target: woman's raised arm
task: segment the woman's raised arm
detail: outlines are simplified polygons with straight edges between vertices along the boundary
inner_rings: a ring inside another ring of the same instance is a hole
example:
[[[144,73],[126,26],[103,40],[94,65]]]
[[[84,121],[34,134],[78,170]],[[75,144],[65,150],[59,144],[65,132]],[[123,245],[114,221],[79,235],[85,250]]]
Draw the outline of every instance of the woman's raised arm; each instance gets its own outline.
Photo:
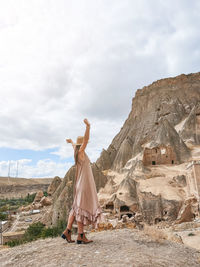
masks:
[[[86,130],[85,131],[83,143],[80,148],[79,151],[84,151],[88,143],[90,132],[90,124],[87,119],[84,119],[84,123],[86,124]]]

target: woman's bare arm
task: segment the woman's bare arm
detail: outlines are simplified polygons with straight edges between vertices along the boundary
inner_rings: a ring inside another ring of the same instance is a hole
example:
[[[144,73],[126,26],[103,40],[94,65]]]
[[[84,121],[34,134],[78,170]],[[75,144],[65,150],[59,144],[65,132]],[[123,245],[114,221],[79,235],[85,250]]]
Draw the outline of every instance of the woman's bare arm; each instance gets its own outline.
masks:
[[[90,134],[90,124],[87,119],[84,119],[84,123],[86,124],[86,128],[84,136],[83,144],[81,146],[79,150],[80,152],[85,150],[86,146],[87,146]]]
[[[72,140],[73,139],[66,139],[67,144],[68,142],[69,144],[70,142],[75,150],[75,146],[76,146]]]

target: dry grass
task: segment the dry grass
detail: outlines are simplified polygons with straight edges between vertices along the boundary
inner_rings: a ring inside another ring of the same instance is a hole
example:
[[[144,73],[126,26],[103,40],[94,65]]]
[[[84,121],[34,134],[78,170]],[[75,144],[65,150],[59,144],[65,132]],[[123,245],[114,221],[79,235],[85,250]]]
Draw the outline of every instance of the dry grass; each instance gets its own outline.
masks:
[[[168,235],[162,230],[157,228],[154,226],[150,226],[146,224],[144,224],[144,230],[143,228],[144,233],[150,237],[153,241],[160,243],[164,242],[164,240],[168,239]]]

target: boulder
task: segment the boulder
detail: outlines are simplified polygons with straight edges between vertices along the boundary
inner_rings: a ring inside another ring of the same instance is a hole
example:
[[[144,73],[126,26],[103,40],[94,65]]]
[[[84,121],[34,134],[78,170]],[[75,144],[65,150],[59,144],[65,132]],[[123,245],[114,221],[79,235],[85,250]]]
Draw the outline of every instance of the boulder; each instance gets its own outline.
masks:
[[[40,199],[40,204],[43,206],[47,206],[52,205],[52,200],[48,197],[43,196],[41,200]]]
[[[43,191],[38,191],[35,197],[34,202],[40,202],[40,201],[44,195]]]
[[[180,210],[177,218],[176,223],[180,223],[193,221],[195,218],[195,214],[198,213],[198,202],[196,198],[193,197],[191,198],[186,199]]]

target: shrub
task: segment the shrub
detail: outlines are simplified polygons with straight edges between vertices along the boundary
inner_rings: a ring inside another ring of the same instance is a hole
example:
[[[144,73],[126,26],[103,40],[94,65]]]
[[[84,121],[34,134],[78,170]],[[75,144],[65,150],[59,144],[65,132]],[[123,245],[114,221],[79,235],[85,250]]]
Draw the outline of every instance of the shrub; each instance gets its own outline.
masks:
[[[0,212],[0,220],[2,221],[7,220],[8,216],[8,215]]]
[[[23,244],[24,242],[24,240],[22,239],[20,240],[14,240],[6,242],[6,246],[7,245],[11,247],[12,247]]]
[[[7,242],[7,245],[11,246],[11,247],[19,245],[24,243],[33,241],[40,238],[55,237],[59,236],[62,233],[66,226],[66,222],[64,221],[58,221],[57,225],[52,227],[45,227],[45,225],[44,224],[40,222],[34,223],[30,225],[29,226],[25,232],[23,239],[19,240],[15,240]]]
[[[24,199],[26,202],[31,203],[34,201],[36,194],[37,193],[29,194],[28,192],[28,194]]]
[[[46,198],[48,195],[48,194],[45,190],[43,193]]]
[[[195,234],[191,232],[187,235],[190,236],[195,236]]]
[[[31,241],[36,239],[42,236],[41,235],[41,234],[45,226],[45,225],[40,222],[36,222],[38,223],[34,223],[29,226],[25,232],[25,233],[24,237],[26,241]]]

